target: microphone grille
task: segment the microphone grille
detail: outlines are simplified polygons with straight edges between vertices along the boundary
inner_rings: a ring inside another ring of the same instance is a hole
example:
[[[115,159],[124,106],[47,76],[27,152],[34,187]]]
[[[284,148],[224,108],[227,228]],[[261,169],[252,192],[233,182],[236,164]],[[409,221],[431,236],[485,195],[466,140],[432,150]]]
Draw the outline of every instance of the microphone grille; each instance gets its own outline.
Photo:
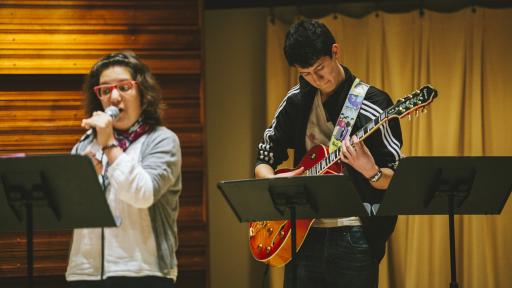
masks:
[[[120,112],[118,108],[114,106],[110,106],[105,109],[105,113],[111,117],[114,120],[119,116]]]

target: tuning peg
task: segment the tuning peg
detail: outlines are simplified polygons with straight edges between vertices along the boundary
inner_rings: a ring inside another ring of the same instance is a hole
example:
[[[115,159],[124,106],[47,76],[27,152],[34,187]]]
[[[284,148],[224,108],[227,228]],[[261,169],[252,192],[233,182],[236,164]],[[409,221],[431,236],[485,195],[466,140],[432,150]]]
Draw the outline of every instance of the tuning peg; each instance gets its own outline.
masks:
[[[418,117],[419,113],[419,111],[417,110],[415,110],[415,117]]]
[[[424,106],[421,110],[422,113],[426,113],[427,111],[427,110]]]
[[[408,114],[408,120],[411,121],[411,114]]]

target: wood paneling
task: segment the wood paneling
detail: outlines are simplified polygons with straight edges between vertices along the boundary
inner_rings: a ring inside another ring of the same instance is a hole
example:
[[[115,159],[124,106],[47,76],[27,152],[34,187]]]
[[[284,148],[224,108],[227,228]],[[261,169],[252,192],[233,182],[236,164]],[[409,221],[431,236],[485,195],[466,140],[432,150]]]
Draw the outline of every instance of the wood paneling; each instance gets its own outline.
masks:
[[[161,1],[49,1],[3,1],[0,4],[0,74],[86,74],[96,59],[112,51],[126,49],[134,50],[152,69],[154,73],[171,74],[186,74],[199,75],[201,71],[201,21],[198,1],[177,0]]]
[[[208,287],[208,226],[206,215],[204,135],[202,56],[202,25],[201,4],[199,0],[109,0],[68,0],[61,1],[39,0],[1,0],[0,5],[0,155],[21,152],[29,154],[47,154],[68,153],[84,131],[79,125],[83,115],[81,88],[84,77],[98,58],[113,51],[127,49],[133,50],[151,69],[162,87],[164,108],[162,115],[165,125],[177,133],[181,143],[183,156],[183,191],[180,199],[178,260],[179,264],[179,287]],[[71,231],[36,232],[34,246],[36,283],[38,287],[65,287],[63,276],[66,268]],[[23,285],[26,266],[25,251],[25,235],[18,233],[0,234],[0,287],[19,287]]]

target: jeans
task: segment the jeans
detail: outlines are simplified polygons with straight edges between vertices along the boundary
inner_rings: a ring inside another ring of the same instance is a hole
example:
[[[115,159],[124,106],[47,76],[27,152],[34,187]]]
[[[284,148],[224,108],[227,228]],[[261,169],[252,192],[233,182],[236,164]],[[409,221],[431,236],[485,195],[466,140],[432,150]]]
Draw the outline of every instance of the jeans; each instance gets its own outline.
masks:
[[[297,259],[297,288],[321,287],[338,288],[376,288],[378,285],[378,262],[372,257],[369,246],[361,226],[342,226],[331,228],[322,228],[312,227],[298,252]],[[292,267],[289,262],[285,268],[285,288],[292,288]]]

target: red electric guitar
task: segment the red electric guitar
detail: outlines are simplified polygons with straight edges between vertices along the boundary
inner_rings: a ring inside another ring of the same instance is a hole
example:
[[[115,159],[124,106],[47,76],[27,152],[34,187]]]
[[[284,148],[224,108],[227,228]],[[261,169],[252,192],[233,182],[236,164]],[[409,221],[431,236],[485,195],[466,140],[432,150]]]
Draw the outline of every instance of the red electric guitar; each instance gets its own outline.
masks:
[[[249,223],[249,231],[250,237],[249,242],[251,251],[254,258],[259,261],[264,262],[272,266],[282,266],[291,260],[291,221],[287,220],[280,220],[278,221],[261,221]],[[437,96],[437,90],[429,85],[425,85],[418,90],[403,98],[398,100],[397,103],[387,109],[368,123],[361,129],[354,134],[362,141],[380,126],[392,118],[402,118],[411,113],[420,109],[424,110]],[[303,175],[337,174],[341,174],[342,170],[340,156],[341,152],[340,148],[329,153],[328,147],[321,145],[316,145],[308,151],[301,161],[298,166],[306,169]],[[296,221],[296,238],[297,250],[300,248],[314,220],[315,219],[302,219]],[[276,171],[277,174],[284,173],[292,170],[290,169],[281,169]]]

